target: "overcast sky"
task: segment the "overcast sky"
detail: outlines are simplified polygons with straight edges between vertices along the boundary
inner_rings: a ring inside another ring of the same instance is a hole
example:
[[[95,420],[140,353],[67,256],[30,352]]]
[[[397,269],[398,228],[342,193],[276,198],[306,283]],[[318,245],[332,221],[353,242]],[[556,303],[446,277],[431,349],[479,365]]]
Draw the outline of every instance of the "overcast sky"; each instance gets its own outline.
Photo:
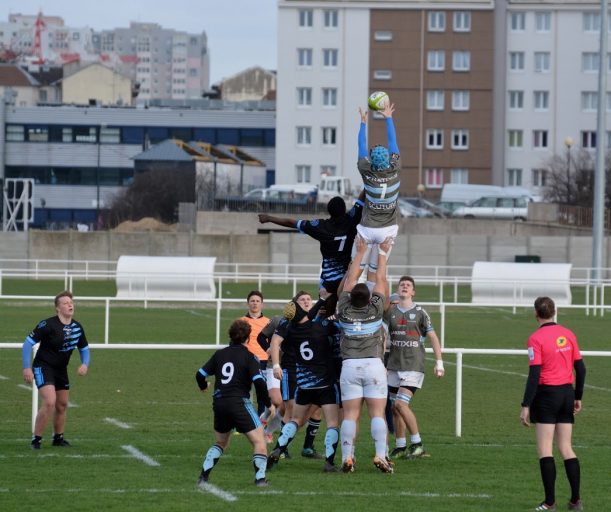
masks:
[[[36,14],[41,8],[43,14],[61,16],[67,26],[80,27],[88,26],[96,30],[126,27],[133,21],[158,23],[165,28],[195,33],[207,32],[210,56],[211,84],[251,66],[258,65],[268,69],[277,69],[276,37],[277,0],[168,0],[163,2],[152,0],[0,0],[0,21],[7,22],[9,13]]]

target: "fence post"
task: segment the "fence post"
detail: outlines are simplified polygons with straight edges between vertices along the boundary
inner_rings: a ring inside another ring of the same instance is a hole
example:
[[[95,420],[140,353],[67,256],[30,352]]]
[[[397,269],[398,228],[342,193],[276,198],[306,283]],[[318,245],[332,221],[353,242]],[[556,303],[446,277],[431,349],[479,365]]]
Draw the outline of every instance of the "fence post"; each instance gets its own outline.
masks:
[[[107,344],[109,343],[109,307],[110,299],[106,298],[105,301],[105,313],[104,334],[104,343]]]
[[[456,275],[454,278],[454,302],[457,303],[458,301],[458,278]]]
[[[257,288],[260,292],[262,289],[262,276],[259,272],[258,277],[258,288]]]
[[[445,303],[442,302],[440,305],[441,320],[440,335],[440,340],[441,348],[443,349],[445,345]]]
[[[455,355],[457,356],[456,363],[456,437],[462,437],[462,419],[461,421],[462,413],[462,365],[463,355],[460,351]]]
[[[216,338],[215,343],[216,345],[220,345],[220,336],[221,314],[221,299],[217,299],[216,302],[217,307],[216,316]]]
[[[605,312],[605,284],[603,283],[601,283],[601,302],[600,300],[601,306],[601,317],[603,317]]]
[[[297,293],[297,278],[293,278],[293,286],[292,297],[296,297],[295,296]]]
[[[223,283],[223,281],[222,276],[219,276],[219,285],[218,298],[222,298],[223,294],[222,295],[223,287],[222,289]],[[237,280],[237,277],[236,278]]]
[[[590,287],[589,280],[586,285],[586,292],[585,296],[586,304],[586,316],[589,316],[590,312]]]

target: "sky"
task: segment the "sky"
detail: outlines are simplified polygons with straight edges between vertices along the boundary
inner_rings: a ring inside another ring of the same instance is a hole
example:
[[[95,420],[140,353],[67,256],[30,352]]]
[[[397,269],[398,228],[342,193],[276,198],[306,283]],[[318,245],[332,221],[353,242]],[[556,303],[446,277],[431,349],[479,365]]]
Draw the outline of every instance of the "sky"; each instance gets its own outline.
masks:
[[[211,85],[249,67],[257,65],[269,69],[277,69],[277,55],[276,42],[277,0],[167,0],[162,2],[154,0],[0,0],[0,21],[7,22],[9,13],[35,14],[40,10],[46,15],[54,15],[62,17],[66,26],[81,27],[88,26],[96,30],[127,27],[131,21],[158,23],[165,28],[195,33],[206,32],[208,39]]]

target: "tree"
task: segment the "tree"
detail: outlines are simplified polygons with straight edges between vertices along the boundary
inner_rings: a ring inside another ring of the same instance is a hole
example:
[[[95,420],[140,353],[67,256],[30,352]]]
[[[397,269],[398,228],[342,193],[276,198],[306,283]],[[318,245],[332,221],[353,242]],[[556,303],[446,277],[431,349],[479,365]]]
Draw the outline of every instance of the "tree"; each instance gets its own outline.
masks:
[[[138,220],[145,217],[151,217],[165,223],[174,223],[178,221],[178,202],[194,202],[194,192],[193,179],[187,176],[185,171],[159,169],[136,173],[131,185],[116,195],[112,203],[108,217],[109,227],[114,227],[126,220]]]
[[[554,155],[545,162],[546,180],[544,196],[547,201],[576,206],[593,207],[595,157],[593,153],[584,149],[573,150],[570,155]],[[611,153],[607,153],[605,160],[606,188],[605,193],[605,206],[609,207],[611,203]]]

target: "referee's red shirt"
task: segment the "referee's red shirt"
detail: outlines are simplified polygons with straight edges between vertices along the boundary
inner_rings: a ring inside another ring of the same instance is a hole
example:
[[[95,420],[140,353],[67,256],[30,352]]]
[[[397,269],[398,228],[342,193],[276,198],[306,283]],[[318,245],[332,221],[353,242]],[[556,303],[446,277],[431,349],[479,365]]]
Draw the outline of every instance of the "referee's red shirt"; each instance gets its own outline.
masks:
[[[573,369],[575,360],[582,359],[575,334],[561,325],[550,323],[542,326],[529,337],[527,346],[530,366],[541,365],[541,372],[538,384],[543,385],[557,385],[572,384],[574,380]]]

